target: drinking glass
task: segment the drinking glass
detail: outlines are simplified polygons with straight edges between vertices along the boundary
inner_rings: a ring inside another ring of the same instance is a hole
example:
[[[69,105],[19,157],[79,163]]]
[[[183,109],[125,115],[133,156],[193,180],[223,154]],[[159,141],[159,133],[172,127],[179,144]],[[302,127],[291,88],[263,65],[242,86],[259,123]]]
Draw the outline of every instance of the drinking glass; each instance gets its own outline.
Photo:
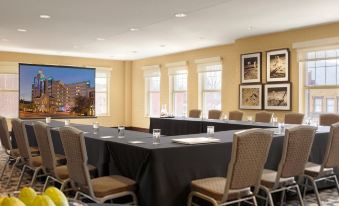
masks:
[[[153,129],[153,144],[160,144],[161,129]]]
[[[214,136],[214,126],[207,126],[207,134],[209,138],[213,138]]]
[[[275,125],[279,122],[278,121],[277,117],[273,117],[272,120],[273,125]]]
[[[65,119],[65,126],[69,126],[70,124],[70,120],[69,119]]]
[[[125,136],[125,127],[123,126],[118,126],[118,138],[124,138]]]
[[[51,117],[46,117],[46,124],[50,124],[51,122]]]
[[[96,122],[94,123],[93,124],[93,134],[98,134],[99,128],[99,124],[100,123]]]
[[[224,116],[224,120],[228,120],[228,115],[226,113]]]
[[[252,122],[253,120],[252,116],[248,116],[247,119],[249,122]]]

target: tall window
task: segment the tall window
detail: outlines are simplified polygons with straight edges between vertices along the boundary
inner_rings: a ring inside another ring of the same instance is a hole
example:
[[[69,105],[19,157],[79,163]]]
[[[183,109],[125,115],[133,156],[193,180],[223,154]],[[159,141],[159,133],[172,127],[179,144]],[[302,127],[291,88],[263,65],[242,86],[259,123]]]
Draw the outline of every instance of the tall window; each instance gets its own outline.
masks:
[[[1,99],[0,104],[0,112],[1,116],[3,116],[7,118],[14,118],[18,117],[18,112],[19,108],[18,107],[19,103],[18,102],[19,98],[18,85],[19,85],[18,80],[19,79],[18,74],[0,74],[0,95]]]
[[[152,117],[155,116],[160,116],[160,76],[154,76],[152,77],[146,77],[146,91],[147,111],[147,115]]]
[[[170,75],[171,87],[171,92],[170,96],[171,102],[171,107],[172,111],[175,116],[186,116],[187,112],[187,73],[180,73],[178,74]]]
[[[304,85],[303,90],[300,94],[304,94],[304,112],[310,117],[317,117],[321,113],[333,113],[338,112],[335,105],[339,105],[337,97],[339,96],[339,49],[327,49],[322,50],[317,50],[309,51],[302,53],[301,58],[301,64],[304,74]]]
[[[198,65],[199,79],[199,108],[201,108],[203,113],[203,117],[207,117],[208,115],[208,111],[213,109],[217,109],[220,110],[221,108],[221,93],[222,71],[222,66],[220,62],[216,62],[218,63],[211,63],[203,65]]]
[[[96,116],[109,116],[110,114],[109,108],[110,102],[109,94],[110,86],[110,81],[111,71],[108,69],[98,69],[97,67],[96,74],[96,80],[95,103]]]
[[[330,113],[334,113],[335,111],[335,99],[333,98],[327,98],[326,103],[326,112]]]
[[[145,115],[148,116],[152,117],[156,116],[160,116],[160,65],[151,65],[149,66],[144,66],[143,68],[144,72],[145,84]]]

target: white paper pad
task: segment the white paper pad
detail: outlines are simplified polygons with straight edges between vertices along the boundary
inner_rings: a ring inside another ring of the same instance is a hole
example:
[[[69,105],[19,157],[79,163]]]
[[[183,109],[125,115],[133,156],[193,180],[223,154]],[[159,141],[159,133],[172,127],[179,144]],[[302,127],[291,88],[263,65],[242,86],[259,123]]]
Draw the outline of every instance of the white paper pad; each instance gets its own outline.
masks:
[[[129,143],[134,144],[142,144],[146,142],[141,141],[129,141]]]
[[[204,137],[196,137],[192,138],[186,138],[176,139],[172,139],[173,142],[183,144],[191,144],[189,145],[197,144],[201,144],[216,143],[220,142],[220,139]]]
[[[113,136],[101,136],[100,138],[106,139],[107,138],[113,138]]]

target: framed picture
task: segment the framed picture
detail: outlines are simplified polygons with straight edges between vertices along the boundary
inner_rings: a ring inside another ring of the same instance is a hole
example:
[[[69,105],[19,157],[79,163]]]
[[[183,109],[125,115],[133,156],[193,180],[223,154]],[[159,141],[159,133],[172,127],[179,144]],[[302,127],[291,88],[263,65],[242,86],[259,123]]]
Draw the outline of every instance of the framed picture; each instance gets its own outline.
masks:
[[[267,82],[280,82],[289,81],[289,50],[287,49],[279,49],[281,50],[276,50],[268,51],[267,54],[267,68],[266,66],[267,72],[266,71],[267,76]]]
[[[262,85],[260,84],[256,85],[240,85],[239,88],[239,108],[242,109],[247,109],[258,110],[262,109]]]
[[[260,83],[261,81],[261,52],[256,52],[258,53],[242,54],[241,57],[241,83]]]
[[[264,88],[265,96],[264,102],[265,108],[265,109],[270,110],[291,110],[291,83],[283,83],[279,84],[266,84]]]

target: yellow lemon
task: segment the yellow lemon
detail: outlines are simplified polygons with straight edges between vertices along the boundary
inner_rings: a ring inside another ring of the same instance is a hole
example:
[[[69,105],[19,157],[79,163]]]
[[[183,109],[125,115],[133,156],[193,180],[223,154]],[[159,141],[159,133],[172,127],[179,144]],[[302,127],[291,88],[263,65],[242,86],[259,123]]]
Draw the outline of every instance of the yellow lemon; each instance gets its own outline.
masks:
[[[49,196],[52,200],[54,202],[55,206],[69,206],[68,200],[67,199],[63,192],[61,192],[58,188],[54,187],[49,187],[49,188],[45,190],[44,195],[45,195]]]
[[[1,205],[5,197],[0,197],[0,205]]]
[[[22,201],[17,198],[13,197],[5,197],[2,201],[1,206],[25,206],[25,205]]]
[[[19,198],[18,196],[18,198],[24,203],[25,203],[26,206],[33,206],[32,204],[34,199],[37,195],[34,189],[33,189],[29,187],[25,187],[20,190]]]
[[[52,198],[50,198],[46,195],[37,195],[34,200],[33,203],[34,206],[55,206],[55,205],[51,199]]]

